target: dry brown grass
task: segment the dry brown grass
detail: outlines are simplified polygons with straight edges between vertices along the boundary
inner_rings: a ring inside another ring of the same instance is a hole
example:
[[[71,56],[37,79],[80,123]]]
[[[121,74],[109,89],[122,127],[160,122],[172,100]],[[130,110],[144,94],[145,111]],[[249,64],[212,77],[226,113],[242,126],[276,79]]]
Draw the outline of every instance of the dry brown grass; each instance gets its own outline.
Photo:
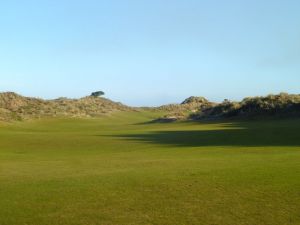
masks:
[[[61,98],[53,100],[44,100],[42,99],[25,97],[12,92],[7,92],[5,93],[0,93],[0,120],[8,121],[11,120],[21,120],[34,118],[47,117],[82,117],[82,118],[89,117],[95,117],[114,112],[119,111],[130,111],[134,109],[124,105],[120,103],[117,103],[105,98],[95,97],[86,97],[78,99],[73,99]]]

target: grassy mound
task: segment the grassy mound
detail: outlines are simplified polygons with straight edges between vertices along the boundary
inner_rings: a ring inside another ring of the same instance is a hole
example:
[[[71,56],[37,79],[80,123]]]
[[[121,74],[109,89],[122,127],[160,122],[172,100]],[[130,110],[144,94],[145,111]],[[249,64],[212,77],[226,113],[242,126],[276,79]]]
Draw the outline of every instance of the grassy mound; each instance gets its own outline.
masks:
[[[232,102],[227,100],[222,103],[199,111],[191,116],[191,117],[195,119],[216,118],[241,117],[251,117],[272,116],[285,117],[300,116],[300,95],[292,95],[285,93],[281,93],[278,95],[269,95],[265,97],[252,97],[246,98],[240,102]]]
[[[90,117],[95,117],[114,112],[121,111],[129,111],[133,109],[120,103],[117,103],[107,99],[98,97],[86,97],[78,99],[73,99],[61,98],[53,100],[46,100],[35,98],[24,97],[15,93],[8,92],[6,93],[0,93],[0,120],[10,121],[11,120],[21,120],[34,118],[49,117],[79,117],[83,118]]]
[[[202,97],[197,97],[193,96],[186,99],[180,104],[171,104],[153,108],[147,108],[147,110],[154,111],[158,111],[165,112],[165,114],[157,119],[152,122],[171,122],[188,119],[187,118],[191,115],[190,114],[205,110],[205,109],[213,107],[215,103],[208,101],[206,98]]]

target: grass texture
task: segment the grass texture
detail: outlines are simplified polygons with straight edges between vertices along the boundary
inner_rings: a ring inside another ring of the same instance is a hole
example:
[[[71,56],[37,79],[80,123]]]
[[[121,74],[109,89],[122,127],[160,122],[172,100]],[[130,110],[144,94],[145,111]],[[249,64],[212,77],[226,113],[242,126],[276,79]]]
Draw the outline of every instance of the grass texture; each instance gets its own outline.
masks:
[[[181,122],[169,124],[156,124],[146,123],[157,116],[152,113],[130,112],[124,112],[97,119],[47,119],[0,125],[0,225],[133,225],[203,225],[300,225],[300,120],[232,121],[206,122]]]

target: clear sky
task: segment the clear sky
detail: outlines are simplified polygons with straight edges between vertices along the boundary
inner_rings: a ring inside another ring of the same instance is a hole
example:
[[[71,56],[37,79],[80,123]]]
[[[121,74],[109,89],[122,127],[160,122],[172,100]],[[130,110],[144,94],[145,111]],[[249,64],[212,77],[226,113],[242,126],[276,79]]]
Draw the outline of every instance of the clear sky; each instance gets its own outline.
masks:
[[[237,100],[247,96],[262,95],[281,92],[300,93],[300,0],[294,0],[83,0],[9,0],[0,2],[0,91],[14,91],[24,95],[48,98],[65,97],[79,97],[87,95],[92,91],[103,90],[108,98],[132,105],[159,105],[164,103],[179,102],[191,95],[205,96],[211,100],[220,101],[226,98]]]

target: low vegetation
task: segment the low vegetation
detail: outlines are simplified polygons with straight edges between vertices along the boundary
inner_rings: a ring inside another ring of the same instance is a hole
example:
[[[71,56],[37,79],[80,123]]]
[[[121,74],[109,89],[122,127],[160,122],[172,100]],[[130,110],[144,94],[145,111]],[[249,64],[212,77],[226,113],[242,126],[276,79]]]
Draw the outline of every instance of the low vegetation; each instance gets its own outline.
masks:
[[[160,115],[151,122],[170,122],[188,120],[206,120],[230,118],[248,118],[271,117],[295,117],[300,116],[300,95],[293,95],[285,93],[281,93],[277,95],[269,95],[265,97],[251,97],[243,99],[241,102],[234,102],[226,100],[219,104],[211,102],[203,97],[189,97],[180,104],[171,104],[158,107],[135,108],[123,105],[102,97],[104,92],[99,91],[91,93],[91,96],[78,99],[73,99],[61,98],[53,100],[45,100],[41,99],[24,97],[11,92],[5,93],[0,93],[0,121],[6,121],[23,120],[35,118],[56,117],[76,117],[80,118],[95,117],[122,111],[146,111],[156,113]]]
[[[183,122],[167,124],[151,124],[145,123],[159,116],[154,112],[144,111],[142,112],[117,112],[108,117],[88,119],[45,119],[0,125],[0,225],[89,225],[146,225],[150,224],[169,225],[195,224],[200,225],[300,225],[300,119],[245,122],[241,121],[205,122]]]
[[[100,97],[101,93],[95,92],[93,96],[77,99],[73,99],[61,98],[53,100],[44,100],[42,99],[25,97],[11,92],[5,93],[0,93],[0,121],[26,120],[27,119],[49,117],[77,117],[82,118],[93,117],[97,117],[115,112],[122,111],[130,111],[134,109],[119,103],[114,102],[110,100]]]
[[[152,122],[172,122],[182,120],[186,120],[192,113],[196,113],[212,107],[216,105],[216,104],[207,100],[206,98],[202,97],[197,97],[193,96],[186,99],[180,104],[174,104],[164,105],[159,107],[153,108],[147,108],[147,110],[153,111],[157,111],[166,112],[163,116],[156,119]]]
[[[234,102],[226,99],[221,104],[213,103],[202,97],[191,97],[187,99],[181,104],[170,105],[162,106],[156,109],[165,111],[168,113],[154,121],[159,122],[172,122],[181,120],[207,120],[231,118],[238,118],[283,117],[300,117],[300,95],[293,95],[285,93],[281,93],[277,95],[269,95],[265,97],[249,97],[244,99],[240,102]]]
[[[272,116],[283,117],[300,116],[300,95],[292,95],[285,93],[281,93],[278,95],[269,95],[265,97],[252,97],[246,98],[240,102],[233,102],[226,100],[222,103],[199,111],[191,116],[191,118],[196,119],[201,119],[228,118],[237,117],[244,118]]]

